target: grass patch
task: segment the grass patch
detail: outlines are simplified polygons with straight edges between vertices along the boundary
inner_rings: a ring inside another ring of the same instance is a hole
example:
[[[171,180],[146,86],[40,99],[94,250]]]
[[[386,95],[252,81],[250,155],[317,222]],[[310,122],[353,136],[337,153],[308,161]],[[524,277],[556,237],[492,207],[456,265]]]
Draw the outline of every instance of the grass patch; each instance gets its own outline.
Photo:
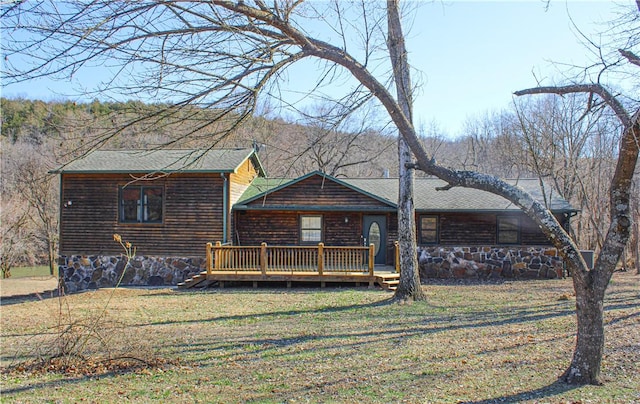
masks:
[[[624,403],[640,401],[640,371],[637,366],[640,343],[640,277],[629,273],[616,273],[605,302],[607,342],[603,362],[604,386],[569,387],[555,382],[570,361],[575,341],[575,298],[561,299],[572,292],[571,280],[512,282],[470,285],[425,285],[429,301],[410,304],[386,304],[390,293],[365,289],[232,289],[185,292],[168,289],[117,289],[106,314],[124,327],[114,344],[137,345],[168,360],[170,365],[122,372],[113,369],[92,375],[6,371],[11,365],[33,358],[35,349],[55,323],[59,305],[56,298],[3,306],[0,321],[2,348],[0,359],[3,402],[40,402],[44,396],[48,401],[74,402],[84,400],[106,402],[161,400],[167,402],[313,402],[541,402]],[[90,316],[100,311],[112,290],[97,290],[65,297],[65,306],[75,316]]]
[[[50,268],[47,266],[32,266],[30,267],[16,267],[11,269],[11,278],[36,277],[46,277],[50,276]]]

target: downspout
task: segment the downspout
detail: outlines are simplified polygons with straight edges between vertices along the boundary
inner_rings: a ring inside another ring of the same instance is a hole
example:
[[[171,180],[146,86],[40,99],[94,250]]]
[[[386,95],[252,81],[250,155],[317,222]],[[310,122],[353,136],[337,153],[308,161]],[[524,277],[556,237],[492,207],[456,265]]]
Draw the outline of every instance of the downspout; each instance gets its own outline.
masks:
[[[228,180],[224,173],[220,174],[223,179],[223,238],[222,243],[225,244],[227,243],[228,223],[228,204],[229,200],[228,189]]]
[[[63,198],[63,173],[59,173],[59,198],[58,221],[58,242],[56,254],[56,260],[54,266],[56,267],[57,277],[60,286],[60,279],[64,279],[60,275],[60,265],[61,249],[62,235],[63,213],[63,209],[65,205]]]

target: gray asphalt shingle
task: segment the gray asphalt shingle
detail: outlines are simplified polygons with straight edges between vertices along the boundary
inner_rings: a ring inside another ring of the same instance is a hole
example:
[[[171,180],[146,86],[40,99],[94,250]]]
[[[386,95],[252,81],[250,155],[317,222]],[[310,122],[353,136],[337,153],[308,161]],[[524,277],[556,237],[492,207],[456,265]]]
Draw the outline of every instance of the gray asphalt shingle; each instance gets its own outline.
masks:
[[[94,151],[55,170],[51,173],[121,173],[186,172],[232,172],[243,162],[253,154],[254,149],[191,149],[187,150],[183,149],[137,150],[100,150]]]
[[[500,196],[485,191],[469,188],[455,187],[445,191],[438,191],[436,188],[446,186],[445,182],[437,178],[415,178],[414,201],[416,210],[433,212],[442,211],[489,211],[520,210],[517,206]],[[398,192],[398,178],[342,178],[336,180],[364,193],[385,200],[393,207],[397,206]],[[246,191],[238,204],[243,204],[252,199],[271,190],[286,185],[295,179],[277,178],[257,178],[254,182]],[[520,186],[538,200],[543,201],[543,196],[538,179],[508,179],[509,183]],[[575,210],[569,203],[547,187],[547,198],[550,202],[549,207],[554,211],[570,211]]]

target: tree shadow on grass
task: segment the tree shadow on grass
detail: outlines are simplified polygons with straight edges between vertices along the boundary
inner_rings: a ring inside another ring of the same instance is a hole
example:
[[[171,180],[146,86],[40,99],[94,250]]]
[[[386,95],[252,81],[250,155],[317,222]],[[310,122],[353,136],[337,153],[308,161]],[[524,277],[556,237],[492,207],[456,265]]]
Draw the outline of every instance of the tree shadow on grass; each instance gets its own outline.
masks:
[[[460,404],[491,404],[495,403],[510,404],[520,403],[524,401],[544,399],[559,395],[579,387],[581,385],[568,384],[560,380],[556,380],[553,384],[536,389],[515,394],[487,399],[470,401],[461,401]]]

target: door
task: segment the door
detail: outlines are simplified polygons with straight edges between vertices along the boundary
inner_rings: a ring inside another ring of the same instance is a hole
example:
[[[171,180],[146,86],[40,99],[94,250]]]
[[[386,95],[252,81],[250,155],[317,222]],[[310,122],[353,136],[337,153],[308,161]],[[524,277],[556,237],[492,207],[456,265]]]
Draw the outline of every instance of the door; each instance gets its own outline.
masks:
[[[365,215],[363,218],[363,237],[364,245],[374,244],[375,264],[378,265],[382,265],[386,264],[386,249],[387,239],[386,220],[386,216],[380,215]]]

